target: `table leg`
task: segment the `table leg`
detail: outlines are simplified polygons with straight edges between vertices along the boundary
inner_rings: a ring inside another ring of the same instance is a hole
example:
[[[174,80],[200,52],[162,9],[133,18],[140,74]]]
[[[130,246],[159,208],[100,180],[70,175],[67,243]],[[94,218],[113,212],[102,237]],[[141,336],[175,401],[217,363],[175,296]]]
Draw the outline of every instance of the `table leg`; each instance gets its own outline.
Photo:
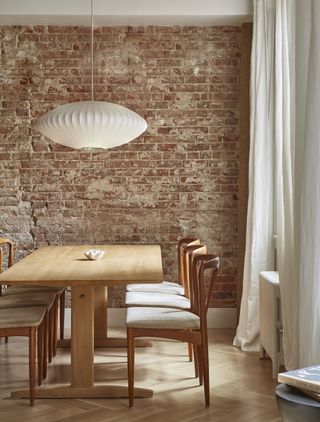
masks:
[[[95,339],[103,338],[107,338],[107,305],[108,291],[108,287],[102,286],[95,286],[94,289],[94,335]]]
[[[95,316],[94,321],[95,329],[94,327],[95,337],[94,335],[95,340],[94,344],[96,348],[121,347],[127,347],[127,342],[126,338],[113,338],[108,336],[107,315],[107,310],[108,286],[96,286],[94,289],[94,296]],[[152,342],[147,340],[140,339],[136,339],[136,346],[139,347],[152,346]]]
[[[127,339],[119,337],[108,337],[108,286],[95,286],[94,289],[94,347],[97,348],[120,347],[127,347]],[[152,346],[152,342],[148,340],[140,339],[136,339],[136,347],[148,347]],[[70,348],[70,339],[66,339],[62,340],[58,340],[58,347],[66,348]]]
[[[72,288],[72,304],[71,327],[71,348],[72,384],[73,387],[92,387],[94,383],[94,305],[94,287],[88,286],[76,286]]]
[[[103,398],[128,397],[128,386],[102,385],[94,386],[94,287],[90,286],[77,286],[72,288],[72,311],[71,334],[72,338],[71,345],[71,385],[58,387],[41,387],[36,389],[35,396],[37,398]],[[147,389],[135,388],[135,397],[152,397],[154,391]],[[29,389],[11,392],[11,397],[16,398],[25,398],[29,397]]]
[[[123,347],[127,347],[127,343],[126,338],[122,338],[118,337],[117,338],[108,336],[107,316],[108,308],[107,310],[108,287],[104,286],[95,286],[94,289],[94,344],[95,348]],[[140,339],[136,339],[136,347],[148,347],[152,346],[152,342],[148,340]],[[58,347],[62,348],[66,348],[70,347],[70,339],[65,339],[63,340],[58,340]]]

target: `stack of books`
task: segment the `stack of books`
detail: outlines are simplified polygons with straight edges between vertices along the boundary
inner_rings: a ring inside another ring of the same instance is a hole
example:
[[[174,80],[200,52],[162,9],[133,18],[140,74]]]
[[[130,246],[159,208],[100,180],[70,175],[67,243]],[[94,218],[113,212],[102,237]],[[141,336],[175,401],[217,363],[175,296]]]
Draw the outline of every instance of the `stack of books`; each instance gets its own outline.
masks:
[[[317,365],[308,367],[294,370],[278,374],[278,381],[294,387],[310,397],[320,402],[320,365]]]

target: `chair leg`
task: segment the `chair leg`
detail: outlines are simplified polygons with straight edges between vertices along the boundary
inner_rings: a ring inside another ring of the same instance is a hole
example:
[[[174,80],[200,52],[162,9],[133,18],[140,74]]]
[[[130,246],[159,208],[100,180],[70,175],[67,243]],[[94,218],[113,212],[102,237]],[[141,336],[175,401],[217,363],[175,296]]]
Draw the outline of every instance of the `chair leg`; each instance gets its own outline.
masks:
[[[193,347],[192,343],[188,343],[188,352],[189,362],[192,362],[193,356]]]
[[[196,346],[197,348],[197,361],[198,371],[199,381],[199,385],[203,385],[203,361],[202,350],[201,346]]]
[[[50,363],[52,362],[53,348],[53,309],[50,309],[48,317],[48,325],[47,329],[48,335],[48,362]]]
[[[53,357],[56,356],[57,351],[57,347],[58,329],[58,298],[56,298],[56,299],[53,306],[54,317],[53,322],[53,345],[52,343],[53,349],[53,353],[52,351]]]
[[[64,331],[65,313],[65,290],[64,290],[60,297],[59,303],[60,307],[60,339],[64,340]]]
[[[193,349],[194,363],[195,378],[198,378],[199,376],[199,364],[198,359],[197,346],[195,345],[193,345]]]
[[[38,376],[38,383],[39,387],[42,383],[43,379],[43,348],[44,344],[43,343],[43,338],[44,332],[43,322],[42,322],[39,327],[37,333],[37,356]]]
[[[129,407],[133,407],[134,401],[134,372],[135,350],[135,340],[134,335],[131,329],[129,327],[127,330],[127,342],[128,364],[128,383]]]
[[[36,327],[30,327],[29,334],[29,384],[30,406],[34,406],[35,392],[35,379],[36,357]]]
[[[206,407],[210,407],[210,400],[209,379],[209,365],[208,346],[208,342],[206,336],[203,337],[206,337],[202,339],[202,347],[201,345],[202,351],[202,357],[203,375],[204,389],[205,397],[205,401]]]
[[[9,337],[5,337],[5,342],[7,345]]]
[[[48,312],[46,312],[44,318],[43,324],[44,324],[43,343],[43,379],[46,379],[47,375],[47,371],[48,353]]]

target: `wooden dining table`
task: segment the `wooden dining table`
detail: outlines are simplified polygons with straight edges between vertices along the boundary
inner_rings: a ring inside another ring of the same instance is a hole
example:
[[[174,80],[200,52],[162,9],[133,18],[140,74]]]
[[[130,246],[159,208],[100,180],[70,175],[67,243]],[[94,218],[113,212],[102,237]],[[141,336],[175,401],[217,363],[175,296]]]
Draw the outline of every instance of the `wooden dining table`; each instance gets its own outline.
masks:
[[[128,397],[128,387],[105,384],[94,385],[94,347],[119,347],[126,346],[126,338],[114,339],[108,337],[107,328],[107,288],[111,286],[115,287],[135,283],[155,283],[163,280],[163,274],[161,256],[161,250],[159,245],[72,245],[68,246],[46,246],[40,248],[18,262],[0,275],[0,284],[19,285],[71,286],[71,340],[62,341],[62,347],[71,346],[71,385],[55,386],[44,386],[36,389],[36,398],[49,398]],[[91,249],[97,249],[105,252],[98,260],[89,260],[84,253]],[[151,397],[153,393],[150,389],[135,388],[135,397]],[[12,391],[11,396],[15,398],[28,398],[29,390]]]

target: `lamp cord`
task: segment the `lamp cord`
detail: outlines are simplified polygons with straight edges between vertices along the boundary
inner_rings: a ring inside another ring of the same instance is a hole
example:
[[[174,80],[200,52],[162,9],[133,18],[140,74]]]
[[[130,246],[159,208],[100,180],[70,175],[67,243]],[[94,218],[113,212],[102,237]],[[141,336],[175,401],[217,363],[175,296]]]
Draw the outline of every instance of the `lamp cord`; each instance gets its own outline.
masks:
[[[91,99],[93,102],[94,98],[94,85],[93,81],[94,77],[94,73],[93,69],[94,65],[94,29],[93,10],[93,0],[91,0]]]

